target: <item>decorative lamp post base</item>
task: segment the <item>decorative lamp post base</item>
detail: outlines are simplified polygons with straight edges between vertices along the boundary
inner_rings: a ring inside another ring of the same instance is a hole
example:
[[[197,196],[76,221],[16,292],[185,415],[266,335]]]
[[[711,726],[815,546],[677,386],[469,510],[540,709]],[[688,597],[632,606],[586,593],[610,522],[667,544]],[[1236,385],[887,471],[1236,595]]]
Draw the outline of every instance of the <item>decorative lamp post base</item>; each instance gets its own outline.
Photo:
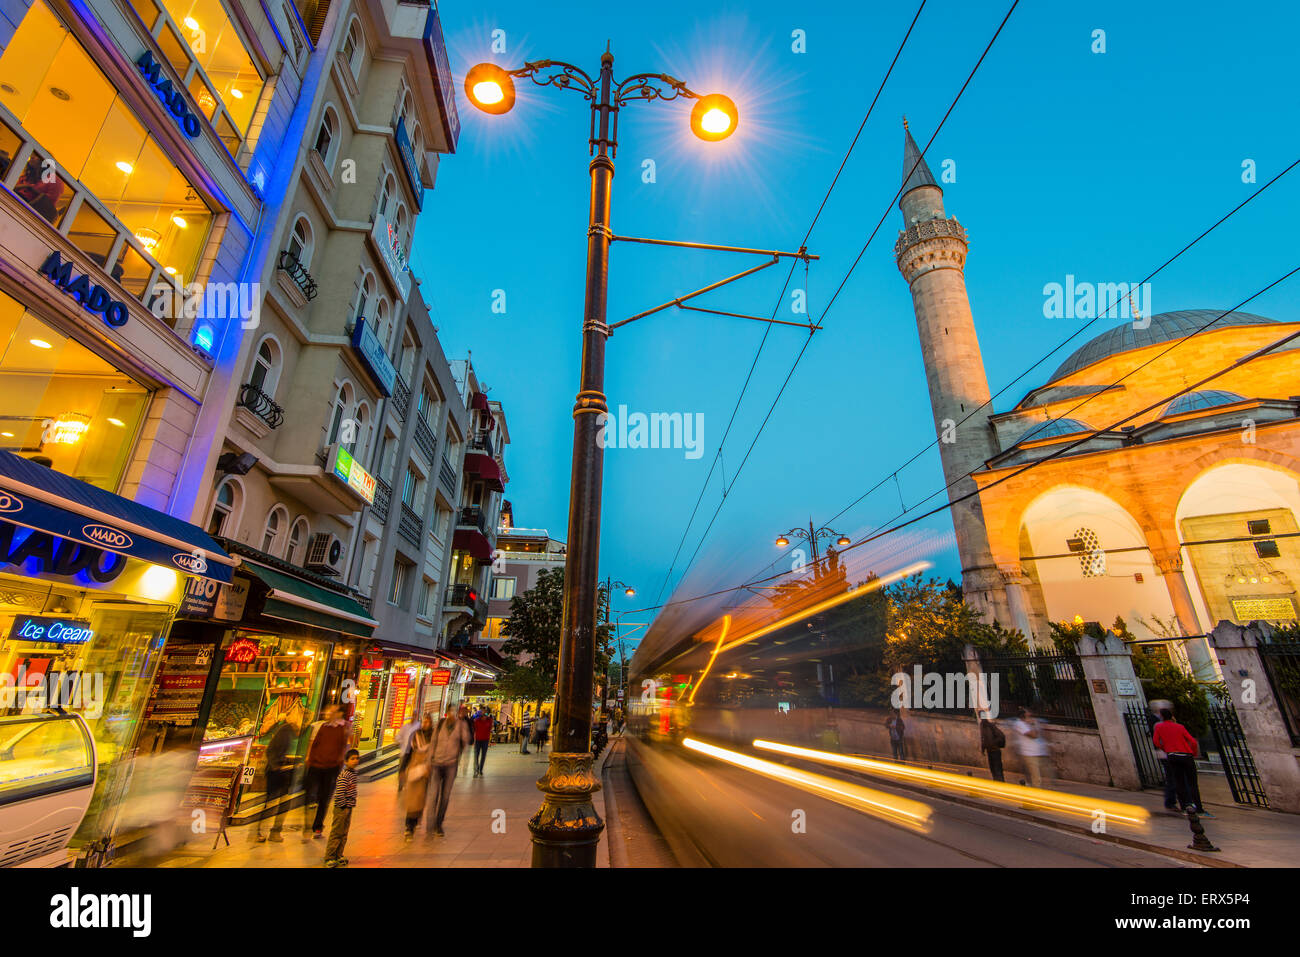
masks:
[[[595,792],[601,789],[601,784],[592,771],[593,757],[590,753],[561,753],[551,752],[547,773],[536,784],[545,795],[541,809],[527,822],[533,841],[532,867],[595,867],[598,846],[604,823],[597,812],[592,799]]]

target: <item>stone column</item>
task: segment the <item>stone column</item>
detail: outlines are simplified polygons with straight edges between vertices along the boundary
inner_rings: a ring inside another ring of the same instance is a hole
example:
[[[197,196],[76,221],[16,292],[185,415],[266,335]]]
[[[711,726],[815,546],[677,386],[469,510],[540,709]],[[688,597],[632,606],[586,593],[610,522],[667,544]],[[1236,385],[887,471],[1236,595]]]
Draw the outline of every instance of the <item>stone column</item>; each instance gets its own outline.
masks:
[[[1210,645],[1217,657],[1262,785],[1268,798],[1270,809],[1300,813],[1300,750],[1293,745],[1283,716],[1256,646],[1271,637],[1272,627],[1260,621],[1243,627],[1226,620],[1219,622],[1209,637]]]
[[[1182,643],[1194,675],[1201,681],[1219,681],[1220,675],[1207,639],[1203,637],[1205,630],[1198,619],[1184,572],[1184,562],[1181,553],[1152,548],[1152,559],[1164,580],[1180,627],[1188,639]]]
[[[1031,650],[1036,646],[1029,613],[1029,599],[1025,589],[1028,581],[1019,564],[999,564],[998,570],[1002,577],[1011,619],[1003,626],[1021,631],[1029,643]]]
[[[1101,745],[1106,759],[1111,786],[1140,791],[1142,787],[1123,712],[1130,702],[1143,703],[1141,688],[1133,668],[1132,659],[1125,643],[1115,635],[1108,633],[1100,640],[1085,636],[1079,641],[1079,655],[1096,720]]]

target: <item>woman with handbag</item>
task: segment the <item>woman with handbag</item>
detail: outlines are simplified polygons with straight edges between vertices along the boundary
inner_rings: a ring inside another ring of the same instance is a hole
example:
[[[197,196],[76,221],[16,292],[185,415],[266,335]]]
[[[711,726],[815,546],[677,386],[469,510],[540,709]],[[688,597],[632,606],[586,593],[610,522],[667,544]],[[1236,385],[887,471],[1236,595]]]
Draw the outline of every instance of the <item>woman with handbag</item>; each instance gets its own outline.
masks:
[[[430,767],[433,755],[434,726],[431,715],[425,714],[418,729],[413,732],[408,743],[408,748],[403,760],[403,784],[405,815],[405,841],[410,841],[424,811],[427,799]]]

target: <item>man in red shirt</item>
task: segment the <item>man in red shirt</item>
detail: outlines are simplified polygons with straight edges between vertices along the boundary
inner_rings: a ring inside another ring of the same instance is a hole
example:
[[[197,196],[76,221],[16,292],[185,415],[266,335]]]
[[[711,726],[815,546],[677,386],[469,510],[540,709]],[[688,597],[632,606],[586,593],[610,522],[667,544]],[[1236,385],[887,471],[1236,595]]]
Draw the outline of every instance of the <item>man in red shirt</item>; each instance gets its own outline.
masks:
[[[482,776],[488,747],[489,747],[494,723],[491,713],[487,708],[483,708],[471,721],[474,740],[474,777]]]
[[[1201,809],[1194,803],[1197,790],[1197,776],[1195,760],[1199,753],[1197,742],[1184,726],[1175,721],[1172,712],[1167,708],[1160,711],[1161,721],[1156,724],[1153,730],[1153,740],[1155,747],[1167,753],[1167,771],[1172,782],[1179,806],[1182,811],[1194,810],[1199,813]]]

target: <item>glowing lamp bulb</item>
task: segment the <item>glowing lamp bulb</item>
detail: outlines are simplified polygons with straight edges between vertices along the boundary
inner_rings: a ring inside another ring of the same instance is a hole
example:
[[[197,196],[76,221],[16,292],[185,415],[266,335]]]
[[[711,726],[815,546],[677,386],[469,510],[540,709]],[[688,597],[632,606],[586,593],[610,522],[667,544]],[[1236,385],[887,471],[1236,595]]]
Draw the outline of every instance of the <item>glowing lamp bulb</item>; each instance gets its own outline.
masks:
[[[781,536],[776,539],[775,543],[777,547],[785,547],[789,545],[789,540],[785,536]]]
[[[486,105],[492,105],[501,102],[504,98],[504,92],[498,82],[491,80],[485,80],[473,85],[473,97],[476,102]]]
[[[690,126],[695,135],[706,141],[718,141],[726,138],[734,132],[738,119],[738,112],[734,102],[730,98],[720,94],[711,94],[697,99],[690,116]]]

